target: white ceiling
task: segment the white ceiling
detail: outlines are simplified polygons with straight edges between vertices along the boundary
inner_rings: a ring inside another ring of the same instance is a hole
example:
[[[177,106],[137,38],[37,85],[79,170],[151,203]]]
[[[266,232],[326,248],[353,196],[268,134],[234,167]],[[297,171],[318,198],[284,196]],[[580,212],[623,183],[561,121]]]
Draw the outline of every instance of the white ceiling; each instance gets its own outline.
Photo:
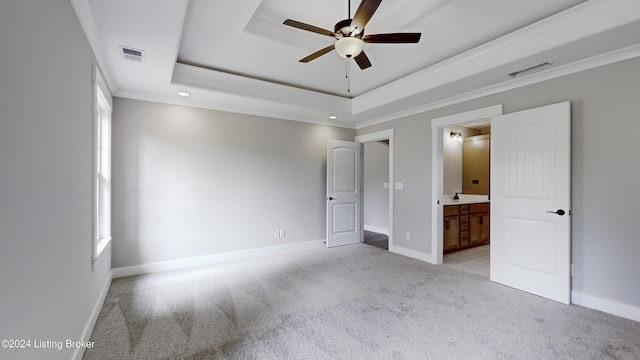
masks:
[[[363,70],[332,52],[306,64],[297,60],[333,43],[334,39],[281,24],[287,18],[332,30],[335,23],[347,17],[347,0],[246,0],[224,1],[198,0],[71,0],[115,96],[188,105],[310,122],[333,123],[342,126],[357,127],[447,104],[488,91],[497,91],[522,84],[640,55],[640,1],[636,0],[393,0],[384,0],[366,27],[366,34],[397,32],[422,32],[419,44],[366,44],[365,50],[373,66]],[[145,51],[144,62],[134,62],[123,58],[120,45]],[[513,79],[507,74],[547,61],[554,65]],[[179,98],[178,90],[191,92],[190,98]],[[352,16],[360,2],[354,0],[351,6]],[[329,114],[338,116],[338,120],[328,121]]]

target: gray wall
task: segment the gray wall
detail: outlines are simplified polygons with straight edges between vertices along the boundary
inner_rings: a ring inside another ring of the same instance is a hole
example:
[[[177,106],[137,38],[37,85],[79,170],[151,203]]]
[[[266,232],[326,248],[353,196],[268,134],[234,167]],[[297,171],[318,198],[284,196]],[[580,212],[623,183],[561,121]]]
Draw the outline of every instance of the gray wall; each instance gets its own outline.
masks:
[[[381,142],[364,143],[364,202],[363,206],[364,212],[364,223],[365,229],[371,228],[384,229],[388,231],[389,203],[389,189],[384,187],[384,183],[389,183],[389,145]]]
[[[357,130],[358,135],[394,128],[394,164],[396,181],[405,183],[404,191],[395,191],[394,208],[394,244],[429,254],[431,247],[431,134],[430,121],[434,118],[502,103],[505,113],[513,112],[568,100],[572,101],[572,259],[574,266],[573,291],[587,295],[640,307],[640,287],[636,286],[640,277],[640,245],[637,226],[637,208],[640,203],[640,193],[636,190],[640,177],[637,155],[639,150],[633,136],[640,131],[640,100],[640,59],[636,58],[618,63],[431,111]],[[413,232],[410,243],[403,240],[405,231]]]
[[[110,257],[108,248],[97,270],[91,270],[92,218],[92,89],[91,70],[94,56],[68,0],[49,0],[45,1],[3,1],[0,16],[0,140],[0,339],[63,340],[79,340],[102,291],[109,281]],[[15,359],[70,359],[74,349],[52,350],[31,348],[18,350],[0,349],[0,357]]]
[[[180,106],[115,98],[114,102],[113,153],[113,187],[114,227],[113,264],[114,268],[324,239],[326,210],[326,145],[328,139],[354,140],[355,130]],[[285,238],[274,239],[274,230],[286,230]]]

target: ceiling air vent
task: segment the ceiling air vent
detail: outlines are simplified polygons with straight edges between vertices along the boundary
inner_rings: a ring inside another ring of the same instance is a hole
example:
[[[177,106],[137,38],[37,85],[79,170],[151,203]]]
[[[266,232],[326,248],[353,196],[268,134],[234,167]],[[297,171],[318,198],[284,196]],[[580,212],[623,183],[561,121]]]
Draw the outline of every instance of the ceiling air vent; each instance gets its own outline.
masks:
[[[144,52],[143,50],[135,49],[130,47],[120,46],[121,51],[124,58],[128,60],[139,62],[144,62]]]

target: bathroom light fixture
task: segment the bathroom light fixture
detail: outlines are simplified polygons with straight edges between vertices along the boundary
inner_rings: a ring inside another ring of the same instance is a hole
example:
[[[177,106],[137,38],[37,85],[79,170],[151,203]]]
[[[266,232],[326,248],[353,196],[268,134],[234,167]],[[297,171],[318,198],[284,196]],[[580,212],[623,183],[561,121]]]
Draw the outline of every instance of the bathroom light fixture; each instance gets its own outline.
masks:
[[[450,134],[450,138],[457,142],[461,142],[463,141],[462,134],[459,132],[455,132],[451,131]]]
[[[189,93],[185,91],[180,91],[177,93],[179,96],[186,97],[190,96],[190,93]]]

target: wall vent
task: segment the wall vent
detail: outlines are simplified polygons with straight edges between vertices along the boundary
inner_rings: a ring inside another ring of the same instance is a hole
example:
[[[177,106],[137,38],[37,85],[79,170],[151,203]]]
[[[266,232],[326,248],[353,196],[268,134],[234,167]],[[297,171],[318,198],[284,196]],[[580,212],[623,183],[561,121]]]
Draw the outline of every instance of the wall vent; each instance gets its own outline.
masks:
[[[144,62],[144,50],[137,49],[129,47],[123,46],[119,46],[121,50],[121,53],[125,59],[132,61],[140,62]]]

